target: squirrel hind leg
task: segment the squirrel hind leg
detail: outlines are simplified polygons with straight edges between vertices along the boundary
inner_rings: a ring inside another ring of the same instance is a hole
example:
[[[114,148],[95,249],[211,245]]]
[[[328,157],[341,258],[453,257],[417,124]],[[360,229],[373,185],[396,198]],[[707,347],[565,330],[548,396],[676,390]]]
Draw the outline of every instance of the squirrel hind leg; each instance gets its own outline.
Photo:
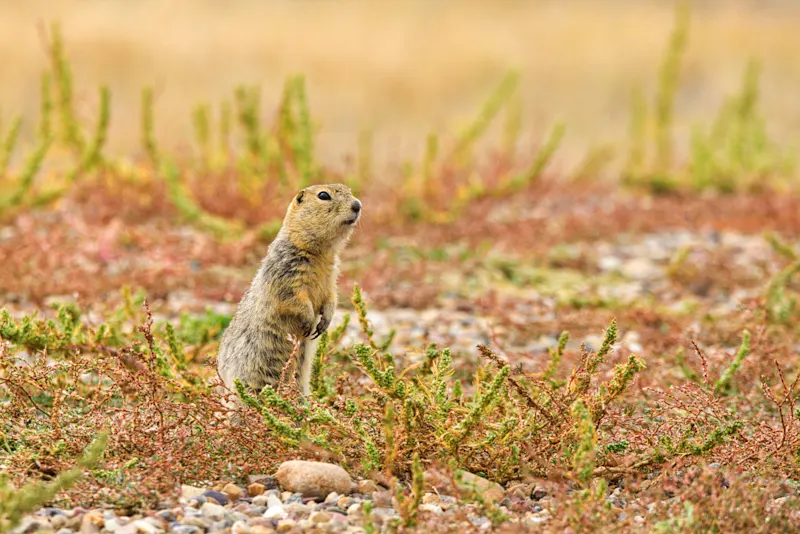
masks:
[[[311,387],[310,383],[313,363],[315,357],[318,340],[316,339],[306,338],[303,342],[301,349],[301,360],[299,378],[300,389],[302,394],[307,397],[311,395]]]

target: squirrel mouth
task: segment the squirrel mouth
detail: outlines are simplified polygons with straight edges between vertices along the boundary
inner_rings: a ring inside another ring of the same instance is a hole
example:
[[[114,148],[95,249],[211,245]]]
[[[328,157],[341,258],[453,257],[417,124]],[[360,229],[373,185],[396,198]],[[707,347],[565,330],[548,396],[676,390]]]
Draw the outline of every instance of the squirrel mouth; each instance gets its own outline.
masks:
[[[359,217],[359,215],[357,215],[353,217],[344,221],[343,224],[346,225],[353,225],[358,221]]]

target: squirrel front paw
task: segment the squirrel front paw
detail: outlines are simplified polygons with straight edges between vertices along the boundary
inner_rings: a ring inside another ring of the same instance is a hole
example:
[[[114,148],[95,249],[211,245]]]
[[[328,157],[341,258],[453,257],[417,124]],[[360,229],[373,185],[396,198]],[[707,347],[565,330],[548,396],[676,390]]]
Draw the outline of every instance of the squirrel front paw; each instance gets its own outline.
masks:
[[[301,323],[301,330],[303,338],[307,338],[311,336],[314,332],[314,321],[303,320]]]
[[[330,324],[331,320],[323,315],[321,316],[316,328],[313,337],[310,339],[315,339],[319,337],[323,332],[325,332]]]

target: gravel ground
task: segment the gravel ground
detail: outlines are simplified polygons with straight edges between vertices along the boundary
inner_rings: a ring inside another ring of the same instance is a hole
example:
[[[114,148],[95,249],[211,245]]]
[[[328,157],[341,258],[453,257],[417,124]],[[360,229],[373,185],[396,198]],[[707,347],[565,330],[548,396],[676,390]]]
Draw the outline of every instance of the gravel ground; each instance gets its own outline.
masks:
[[[360,533],[370,531],[387,531],[395,528],[403,521],[394,506],[391,492],[386,488],[369,480],[352,483],[352,492],[343,493],[331,492],[322,497],[307,497],[309,493],[319,495],[319,487],[313,485],[300,488],[302,492],[283,491],[282,485],[292,487],[292,480],[279,484],[272,476],[251,476],[252,483],[246,487],[231,483],[210,488],[183,486],[179,502],[156,511],[128,516],[119,515],[110,510],[95,510],[44,508],[27,518],[13,533],[54,532],[60,534],[113,532],[119,534],[154,534],[169,532],[184,534],[233,532],[239,534],[264,534],[278,532],[325,532]],[[532,528],[547,522],[552,518],[550,510],[555,504],[545,488],[534,484],[515,483],[504,489],[474,475],[466,475],[478,487],[484,487],[484,497],[495,500],[497,508],[507,516],[510,523]],[[489,530],[494,524],[479,504],[459,503],[456,497],[429,492],[424,494],[419,510],[421,520],[433,519],[469,530]],[[615,491],[609,493],[609,504],[624,507],[628,504]],[[324,464],[314,462],[303,462],[310,471]]]
[[[125,517],[110,510],[97,510],[44,508],[27,518],[14,533],[49,532],[60,534],[113,532],[121,534],[174,532],[184,534],[207,532],[260,533],[313,531],[350,533],[388,531],[401,521],[388,489],[369,481],[350,481],[350,490],[310,497],[307,490],[295,491],[270,476],[254,476],[247,487],[230,484],[202,487],[184,486],[179,501],[165,504],[164,509]],[[593,292],[606,297],[613,296],[620,305],[657,295],[663,305],[679,307],[690,299],[701,299],[717,314],[729,313],[764,290],[764,270],[775,270],[780,263],[764,237],[725,233],[700,233],[678,232],[619,238],[614,241],[569,245],[559,248],[558,257],[576,260],[584,257],[583,279],[571,288],[573,292]],[[397,330],[394,346],[420,348],[433,341],[456,351],[473,352],[477,343],[491,343],[494,329],[492,318],[459,309],[460,298],[442,297],[440,307],[426,310],[397,309],[369,310],[377,335],[383,336],[391,329]],[[550,490],[538,484],[518,482],[499,488],[483,481],[500,492],[495,501],[511,523],[534,529],[549,521],[558,506]],[[489,530],[494,525],[485,508],[476,504],[458,503],[456,496],[425,493],[420,510],[423,518],[433,518],[464,530]],[[680,251],[686,252],[682,265],[701,274],[722,264],[739,279],[754,280],[753,284],[735,284],[731,290],[704,292],[704,288],[686,286],[676,289],[670,272]],[[555,320],[554,309],[562,296],[557,288],[550,291],[525,291],[527,305],[507,311],[519,321]],[[620,488],[609,488],[607,501],[620,518],[642,525],[658,504],[643,504]],[[209,306],[218,312],[231,313],[235,307],[226,303],[196,301],[186,293],[171,293],[159,317],[170,318],[184,310]],[[518,350],[540,350],[557,344],[556,333],[535,339],[527,339],[507,348]],[[634,324],[622,340],[631,350],[640,351]],[[343,343],[358,341],[359,327],[353,320]],[[598,285],[592,278],[615,281]]]

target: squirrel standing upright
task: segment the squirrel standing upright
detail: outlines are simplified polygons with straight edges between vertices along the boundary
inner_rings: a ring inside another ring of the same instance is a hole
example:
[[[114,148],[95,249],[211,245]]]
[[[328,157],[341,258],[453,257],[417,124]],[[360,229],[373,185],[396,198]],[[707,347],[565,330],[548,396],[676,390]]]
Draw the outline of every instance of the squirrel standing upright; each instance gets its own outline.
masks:
[[[237,378],[247,387],[256,392],[268,384],[275,386],[293,349],[288,333],[301,341],[298,365],[301,390],[304,395],[310,394],[311,366],[316,348],[316,340],[330,325],[337,303],[337,286],[339,254],[346,245],[361,214],[362,205],[347,186],[339,184],[312,185],[297,193],[288,208],[281,228],[268,250],[260,268],[242,298],[221,342],[218,357],[218,371],[226,387],[234,391]]]

